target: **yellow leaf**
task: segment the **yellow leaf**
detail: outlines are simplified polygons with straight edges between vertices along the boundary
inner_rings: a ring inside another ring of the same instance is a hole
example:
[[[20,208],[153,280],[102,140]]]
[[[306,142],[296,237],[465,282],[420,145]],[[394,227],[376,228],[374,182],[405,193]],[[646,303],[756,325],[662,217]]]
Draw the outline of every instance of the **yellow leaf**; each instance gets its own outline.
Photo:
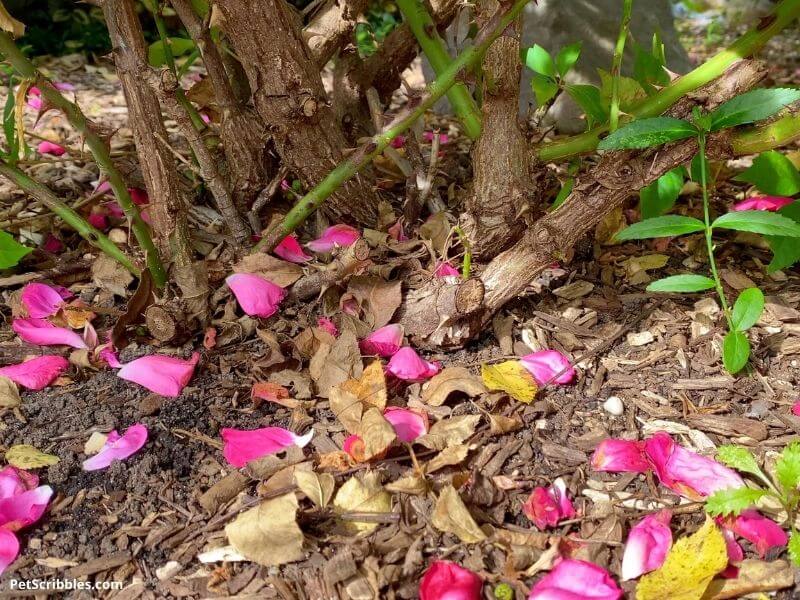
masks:
[[[469,447],[466,443],[454,446],[451,446],[445,449],[427,463],[425,467],[425,472],[429,474],[447,466],[460,464],[466,457],[469,451]]]
[[[515,399],[525,403],[531,403],[536,395],[538,388],[535,380],[528,370],[518,361],[512,360],[493,365],[482,365],[481,373],[484,384],[491,390],[502,390]]]
[[[386,407],[387,395],[386,383],[383,366],[380,360],[375,360],[366,367],[359,379],[349,379],[339,386],[344,390],[354,394],[362,403],[373,406],[381,410]]]
[[[16,445],[11,447],[6,451],[5,458],[9,465],[23,469],[28,469],[45,467],[57,464],[60,459],[56,456],[44,453],[33,446],[29,445]]]
[[[375,472],[371,472],[364,475],[362,480],[354,476],[350,479],[338,490],[333,504],[343,512],[372,513],[390,513],[392,507],[390,494],[380,485],[379,474]],[[358,521],[346,521],[346,528],[356,533],[372,531],[377,527],[377,523]]]
[[[417,496],[426,494],[429,489],[428,483],[424,477],[416,474],[410,474],[386,485],[386,490],[395,493],[403,493]]]
[[[305,556],[302,549],[303,541],[303,534],[296,522],[296,513],[299,506],[294,492],[269,500],[241,514],[231,523],[224,528],[229,542],[240,554],[249,560],[265,566],[276,566],[300,560]]]
[[[485,533],[479,528],[461,499],[458,493],[452,485],[448,485],[441,490],[431,520],[432,525],[441,531],[455,534],[462,542],[473,543],[483,541],[486,537]]]
[[[712,519],[707,519],[702,528],[690,536],[682,538],[675,543],[669,552],[663,565],[657,570],[642,577],[636,590],[636,600],[701,600],[713,577],[727,566],[728,559],[724,537]]]
[[[294,470],[294,476],[295,482],[302,492],[316,505],[321,508],[325,508],[330,501],[335,487],[335,478],[329,473],[318,474],[312,471]]]
[[[384,417],[381,410],[375,408],[371,408],[364,413],[359,428],[359,437],[363,440],[364,446],[364,461],[384,454],[385,452],[396,438],[395,431],[393,427]]]
[[[24,33],[25,29],[25,25],[21,22],[13,18],[4,6],[2,2],[0,2],[0,29],[10,33],[13,38],[21,37]]]

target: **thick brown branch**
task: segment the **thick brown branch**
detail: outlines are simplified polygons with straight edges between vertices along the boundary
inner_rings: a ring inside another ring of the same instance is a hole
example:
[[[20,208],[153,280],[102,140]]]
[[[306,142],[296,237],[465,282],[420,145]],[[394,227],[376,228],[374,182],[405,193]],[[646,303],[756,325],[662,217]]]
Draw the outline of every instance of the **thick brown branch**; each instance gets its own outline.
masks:
[[[307,44],[315,62],[321,70],[341,47],[350,39],[357,23],[358,16],[366,10],[368,4],[368,0],[329,0],[306,26],[303,31],[303,37]]]
[[[350,277],[370,264],[369,259],[370,249],[365,239],[361,238],[354,244],[344,249],[336,259],[324,268],[313,272],[300,279],[291,287],[291,298],[303,301],[313,298],[329,287],[344,282]]]

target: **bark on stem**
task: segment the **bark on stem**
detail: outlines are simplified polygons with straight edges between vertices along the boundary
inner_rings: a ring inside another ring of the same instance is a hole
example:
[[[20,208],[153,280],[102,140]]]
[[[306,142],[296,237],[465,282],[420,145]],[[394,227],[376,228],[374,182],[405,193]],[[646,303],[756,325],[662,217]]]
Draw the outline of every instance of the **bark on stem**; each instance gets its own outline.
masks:
[[[357,23],[357,17],[367,9],[368,0],[329,0],[307,25],[303,30],[303,38],[308,46],[314,61],[321,70],[351,36]]]

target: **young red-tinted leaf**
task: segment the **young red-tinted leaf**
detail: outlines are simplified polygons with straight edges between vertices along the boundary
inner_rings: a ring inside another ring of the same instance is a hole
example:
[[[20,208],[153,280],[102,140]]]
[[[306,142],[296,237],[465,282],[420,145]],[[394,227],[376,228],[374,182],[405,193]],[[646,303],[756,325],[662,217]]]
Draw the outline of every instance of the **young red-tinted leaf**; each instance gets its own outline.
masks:
[[[646,287],[647,291],[654,292],[677,293],[690,293],[703,291],[714,288],[715,284],[713,280],[704,276],[692,274],[683,274],[668,277],[653,282]]]
[[[793,529],[790,535],[789,541],[787,547],[789,556],[794,565],[800,567],[800,536],[797,531]]]
[[[737,331],[732,331],[725,335],[723,342],[723,363],[725,368],[729,373],[734,374],[738,372],[746,365],[750,355],[750,346],[748,338],[744,333]]]
[[[695,218],[678,215],[668,215],[644,220],[633,224],[616,235],[616,239],[621,241],[630,240],[677,236],[702,231],[705,227],[703,222]]]
[[[713,516],[726,515],[739,515],[742,511],[747,509],[754,505],[757,501],[767,494],[766,490],[748,488],[744,487],[720,490],[709,496],[706,502],[706,511]]]
[[[13,267],[17,265],[19,261],[33,250],[17,242],[11,234],[0,230],[0,269],[4,269]]]
[[[674,205],[679,195],[683,185],[684,177],[684,171],[683,167],[678,167],[666,173],[660,177],[654,182],[640,190],[640,211],[643,219],[647,219],[659,216],[668,212]]]
[[[768,272],[773,272],[790,266],[800,260],[800,243],[795,239],[791,237],[777,236],[767,236],[767,240],[773,253],[773,258],[768,267]],[[791,219],[800,225],[800,201],[796,201],[780,209],[779,214]]]
[[[718,448],[717,455],[717,459],[725,465],[738,471],[758,475],[762,473],[755,458],[751,451],[741,446],[729,445],[723,445]]]
[[[751,183],[762,193],[775,196],[793,196],[800,191],[800,172],[788,158],[779,152],[775,151],[769,151],[761,154],[753,160],[753,165],[737,176],[735,180]]]
[[[764,296],[760,289],[756,288],[748,288],[739,295],[734,305],[732,315],[732,321],[735,328],[739,331],[745,331],[752,327],[759,319],[764,309],[765,301]]]
[[[726,213],[719,217],[712,223],[712,227],[716,228],[729,229],[767,235],[793,237],[800,237],[800,225],[791,219],[780,214],[767,211],[749,210]]]
[[[794,442],[786,446],[781,454],[780,458],[776,461],[775,468],[778,480],[782,487],[784,492],[795,491],[800,483],[800,442]]]
[[[697,132],[696,128],[689,122],[671,117],[657,117],[637,120],[622,127],[602,140],[597,147],[601,150],[642,149],[696,136]]]
[[[591,124],[605,121],[608,116],[607,106],[604,103],[601,94],[600,89],[592,85],[584,84],[568,84],[565,88],[565,90],[573,100],[577,103],[587,116],[587,122]]]
[[[537,44],[526,51],[526,57],[525,61],[527,66],[536,73],[552,78],[556,76],[556,67],[552,57],[545,49]]]
[[[775,114],[788,105],[800,100],[800,90],[785,88],[776,88],[774,89],[757,89],[740,95],[722,104],[711,113],[711,131],[716,131],[725,128],[733,127],[765,119]]]
[[[581,51],[582,43],[580,41],[566,46],[560,49],[556,57],[555,61],[558,73],[563,79],[575,64],[579,58]]]

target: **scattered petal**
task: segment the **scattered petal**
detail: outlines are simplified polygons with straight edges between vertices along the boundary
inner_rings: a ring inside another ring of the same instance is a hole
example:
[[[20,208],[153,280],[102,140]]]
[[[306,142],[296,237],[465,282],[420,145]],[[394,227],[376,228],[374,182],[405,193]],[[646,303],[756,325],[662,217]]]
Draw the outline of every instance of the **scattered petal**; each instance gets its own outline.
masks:
[[[319,317],[317,321],[317,326],[325,331],[331,335],[337,338],[339,331],[335,324],[327,317]]]
[[[53,235],[49,233],[42,247],[43,251],[55,254],[60,253],[64,248],[63,242]]]
[[[529,595],[527,600],[616,600],[622,596],[622,591],[613,580],[606,570],[590,562],[572,559],[566,559],[560,561],[555,567],[536,584]]]
[[[4,572],[6,568],[14,562],[19,553],[20,547],[18,539],[14,533],[5,529],[0,528],[0,576]]]
[[[51,383],[70,366],[68,360],[60,356],[48,355],[37,357],[19,364],[0,368],[0,375],[9,378],[17,384],[32,390],[40,390],[47,386]]]
[[[749,509],[742,512],[739,516],[723,519],[719,522],[723,527],[730,530],[737,535],[753,543],[761,558],[764,558],[769,549],[776,547],[784,547],[788,541],[788,537],[785,531],[776,523],[753,509]]]
[[[669,526],[671,518],[671,512],[665,509],[647,516],[631,528],[624,550],[621,569],[621,577],[623,581],[633,579],[661,567],[672,544],[672,533]]]
[[[597,471],[616,472],[627,472],[644,473],[650,471],[650,465],[644,452],[644,442],[619,439],[605,439],[597,446],[591,460],[592,468]]]
[[[383,414],[384,418],[391,424],[395,431],[397,438],[403,442],[411,443],[421,436],[427,433],[429,424],[427,414],[418,411],[396,407],[387,407]]]
[[[362,353],[366,355],[376,355],[387,358],[391,357],[401,349],[404,333],[404,329],[402,325],[396,324],[390,324],[376,330],[371,333],[365,338],[359,342],[359,346]]]
[[[800,401],[796,401],[792,406],[791,411],[794,415],[799,416],[800,416]]]
[[[294,263],[302,263],[306,262],[312,258],[312,256],[305,254],[297,239],[297,237],[293,235],[286,236],[275,248],[274,252],[277,256],[287,261]]]
[[[419,356],[413,348],[409,347],[404,347],[397,351],[391,358],[386,367],[386,372],[401,380],[410,381],[421,381],[429,378],[437,374],[441,368],[438,363],[426,361]]]
[[[97,212],[91,212],[87,218],[88,223],[99,230],[104,231],[108,228],[109,225],[107,217],[105,214]]]
[[[38,521],[45,512],[54,490],[48,486],[41,486],[7,497],[0,496],[0,529],[5,529],[11,531],[17,531]]]
[[[420,583],[419,592],[419,600],[480,600],[483,582],[480,576],[469,570],[461,567],[454,562],[437,560],[432,563],[426,571]]]
[[[148,436],[148,430],[144,424],[133,424],[120,436],[116,430],[110,432],[101,450],[95,455],[83,462],[83,471],[93,471],[103,469],[111,465],[113,461],[126,459],[140,450],[146,443]]]
[[[562,520],[575,517],[576,513],[567,493],[565,481],[561,478],[557,478],[549,488],[537,487],[522,507],[524,514],[541,530],[554,527]]]
[[[243,310],[247,315],[268,318],[276,312],[280,303],[284,298],[287,292],[282,288],[259,275],[244,273],[238,273],[228,276],[225,282],[232,291]]]
[[[535,378],[540,387],[549,383],[562,384],[568,384],[573,382],[576,376],[576,373],[568,358],[560,352],[553,350],[542,350],[522,357],[520,361],[523,365]]]
[[[40,154],[44,154],[56,156],[62,156],[66,151],[66,149],[60,145],[49,141],[42,141],[37,145],[37,150]]]
[[[66,328],[58,327],[43,319],[29,318],[23,319],[15,319],[12,323],[12,329],[19,335],[21,339],[29,343],[40,345],[64,345],[76,348],[87,348],[86,344],[80,335]]]
[[[223,455],[230,464],[237,468],[245,466],[249,462],[270,454],[279,452],[291,445],[295,445],[301,448],[305,447],[313,437],[313,429],[303,436],[299,436],[289,430],[278,427],[267,427],[254,430],[241,430],[229,428],[222,428],[221,433],[223,441]]]
[[[109,367],[114,368],[122,368],[123,364],[119,360],[117,353],[111,344],[107,344],[99,351],[98,356],[99,358],[107,363]]]
[[[116,375],[121,378],[138,384],[160,395],[171,397],[177,397],[188,383],[200,358],[199,353],[195,352],[189,360],[185,360],[168,356],[154,355],[141,357],[123,365]]]
[[[794,202],[794,198],[771,196],[765,196],[763,197],[752,197],[745,200],[734,205],[731,210],[736,211],[756,210],[776,212],[785,206]]]
[[[63,298],[58,290],[45,284],[39,283],[29,283],[23,288],[20,298],[22,303],[26,310],[29,317],[36,318],[43,318],[51,316],[57,313],[65,303]]]
[[[439,278],[454,277],[460,277],[460,272],[446,261],[440,261],[437,265],[434,272],[434,276]]]
[[[398,242],[402,242],[410,240],[405,233],[402,219],[399,219],[396,223],[388,228],[388,233],[390,238]]]
[[[330,252],[337,247],[346,247],[351,245],[357,241],[361,236],[358,230],[350,226],[343,224],[338,224],[327,228],[320,237],[306,244],[309,249],[315,252]]]
[[[439,132],[428,131],[423,132],[423,137],[424,141],[430,143],[434,140],[434,135]],[[443,134],[439,133],[439,145],[445,145],[449,143],[449,137],[447,134]]]
[[[143,189],[139,188],[131,187],[133,188],[126,188],[134,204],[141,206],[149,204],[149,197],[147,191]]]

